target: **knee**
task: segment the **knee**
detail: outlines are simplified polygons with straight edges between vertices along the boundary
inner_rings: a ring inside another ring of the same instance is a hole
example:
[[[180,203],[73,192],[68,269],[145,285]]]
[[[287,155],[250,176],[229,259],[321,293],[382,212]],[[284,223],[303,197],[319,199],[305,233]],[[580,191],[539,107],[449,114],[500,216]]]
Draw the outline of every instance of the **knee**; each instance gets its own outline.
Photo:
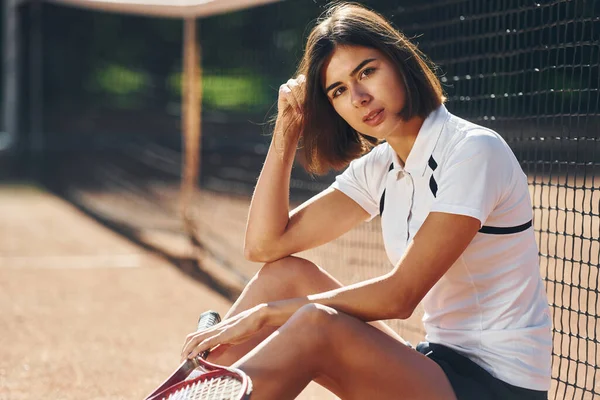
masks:
[[[310,261],[305,259],[293,256],[289,256],[278,260],[264,264],[260,271],[258,273],[259,275],[282,276],[282,275],[289,276],[293,278],[309,274],[315,273],[320,269],[317,265]]]
[[[304,324],[309,325],[325,326],[335,321],[339,314],[339,312],[333,308],[328,306],[316,303],[308,303],[298,309],[291,317],[290,321],[295,320]]]
[[[321,268],[306,259],[290,256],[282,259],[264,264],[252,280],[254,284],[263,284],[269,287],[270,290],[275,290],[279,291],[283,294],[293,296],[304,295],[310,293],[309,286],[315,281],[318,274],[322,274]]]
[[[319,304],[310,303],[302,307],[293,314],[286,325],[305,341],[309,343],[314,350],[323,346],[327,346],[332,336],[335,329],[336,322],[339,318],[339,313],[333,308]]]

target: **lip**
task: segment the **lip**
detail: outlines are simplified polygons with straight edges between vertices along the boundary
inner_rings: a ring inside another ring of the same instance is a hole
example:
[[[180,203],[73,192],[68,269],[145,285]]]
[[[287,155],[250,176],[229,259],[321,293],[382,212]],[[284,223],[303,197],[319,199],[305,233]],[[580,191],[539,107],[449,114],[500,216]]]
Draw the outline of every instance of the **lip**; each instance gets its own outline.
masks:
[[[382,122],[384,117],[384,108],[380,109],[374,110],[370,112],[364,117],[363,118],[363,122],[368,125],[373,126],[375,126]]]

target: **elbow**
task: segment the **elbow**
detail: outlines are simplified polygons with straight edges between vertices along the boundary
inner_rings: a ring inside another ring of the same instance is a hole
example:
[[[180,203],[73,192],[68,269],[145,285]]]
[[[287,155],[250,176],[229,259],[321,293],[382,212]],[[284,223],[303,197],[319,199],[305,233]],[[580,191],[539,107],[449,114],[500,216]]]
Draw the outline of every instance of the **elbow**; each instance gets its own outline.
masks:
[[[405,298],[403,298],[396,302],[398,306],[394,312],[396,318],[404,320],[409,319],[413,314],[417,307],[419,302],[415,302]]]
[[[244,248],[244,256],[246,260],[253,262],[262,262],[264,256],[262,253],[258,248],[245,245]]]
[[[384,296],[387,312],[389,315],[389,319],[400,319],[405,320],[411,317],[421,300],[421,298],[409,285],[403,284],[405,282],[399,281],[392,273],[385,281],[388,283],[382,293],[387,294]]]
[[[403,320],[406,320],[410,318],[414,312],[416,308],[416,307],[409,306],[405,306],[396,311],[396,318]]]
[[[265,263],[274,261],[272,256],[264,247],[256,246],[245,244],[244,249],[244,256],[246,260],[253,262],[258,262]]]
[[[244,240],[244,246],[243,250],[244,258],[249,261],[254,262],[264,262],[265,254],[265,250],[264,241],[259,241],[252,237],[247,230]]]
[[[269,238],[263,237],[257,237],[253,238],[246,235],[244,242],[244,256],[248,261],[265,263],[277,261],[279,259],[284,257],[290,254],[283,254],[285,250],[282,248],[280,238],[274,237]]]

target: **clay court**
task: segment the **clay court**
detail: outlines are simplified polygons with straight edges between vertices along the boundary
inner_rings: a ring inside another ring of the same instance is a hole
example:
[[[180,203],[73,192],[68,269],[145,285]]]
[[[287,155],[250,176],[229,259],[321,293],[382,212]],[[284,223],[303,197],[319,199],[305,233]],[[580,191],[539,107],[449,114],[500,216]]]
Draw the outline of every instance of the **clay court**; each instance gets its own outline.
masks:
[[[224,313],[230,304],[229,300],[180,269],[166,258],[149,252],[103,226],[63,200],[33,185],[16,184],[1,186],[0,192],[0,296],[0,400],[61,399],[141,399],[178,366],[180,348],[184,338],[193,328],[200,312],[209,308]],[[315,384],[302,395],[302,399],[332,399]],[[185,251],[181,246],[172,251]]]

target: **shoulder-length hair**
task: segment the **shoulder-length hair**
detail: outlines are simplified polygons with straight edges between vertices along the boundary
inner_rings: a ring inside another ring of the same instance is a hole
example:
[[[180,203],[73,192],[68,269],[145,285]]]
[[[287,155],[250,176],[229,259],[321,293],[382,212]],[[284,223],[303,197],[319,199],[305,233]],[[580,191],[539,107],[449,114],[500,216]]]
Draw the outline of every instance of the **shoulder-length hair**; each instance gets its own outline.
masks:
[[[337,114],[324,92],[324,82],[322,82],[322,69],[337,46],[362,46],[379,50],[395,64],[404,84],[406,93],[406,106],[400,114],[402,119],[408,120],[416,116],[424,118],[444,102],[444,94],[439,80],[434,72],[435,66],[429,62],[425,55],[400,32],[393,27],[383,16],[358,4],[350,3],[336,3],[326,11],[312,30],[307,40],[304,54],[296,75],[302,74],[306,76],[306,83],[304,96],[302,140],[304,155],[303,166],[310,174],[323,174],[332,169],[342,169],[352,160],[366,153],[378,143],[378,139],[361,134],[354,129]]]

